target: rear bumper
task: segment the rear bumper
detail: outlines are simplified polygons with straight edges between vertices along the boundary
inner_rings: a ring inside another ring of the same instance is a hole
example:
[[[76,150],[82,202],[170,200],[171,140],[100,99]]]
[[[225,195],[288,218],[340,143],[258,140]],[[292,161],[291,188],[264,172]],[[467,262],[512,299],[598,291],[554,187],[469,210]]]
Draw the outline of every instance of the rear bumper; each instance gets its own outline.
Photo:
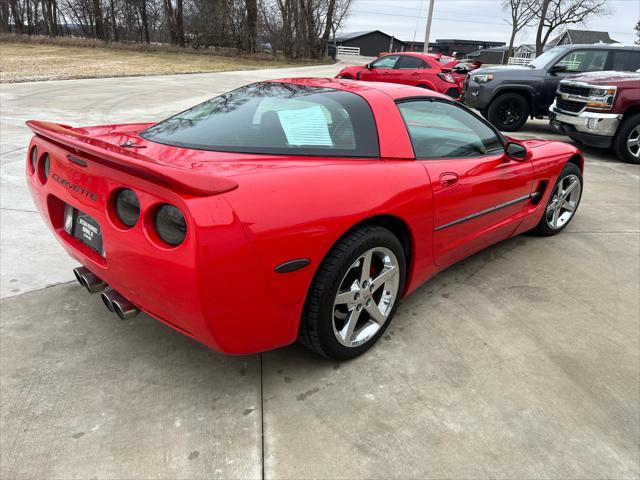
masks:
[[[613,137],[618,129],[621,119],[621,115],[617,114],[590,112],[583,112],[576,115],[568,114],[558,110],[554,103],[549,107],[550,124],[553,129],[590,146],[606,148],[610,146]]]
[[[292,304],[279,303],[265,280],[242,225],[223,195],[196,197],[178,194],[164,187],[87,160],[84,168],[67,159],[68,152],[59,145],[36,136],[30,146],[37,144],[39,157],[48,152],[51,159],[50,175],[46,180],[27,163],[27,184],[39,212],[67,253],[146,313],[215,350],[231,354],[247,354],[279,347],[295,341],[304,299]],[[153,211],[162,203],[171,203],[182,211],[187,221],[187,237],[179,247],[171,247],[158,241],[153,229]],[[104,257],[64,231],[64,213],[65,203],[93,217],[100,224],[105,252]],[[111,204],[114,194],[124,186],[135,191],[140,201],[141,215],[135,227],[126,229],[114,222]],[[69,185],[80,185],[84,190],[73,188]]]

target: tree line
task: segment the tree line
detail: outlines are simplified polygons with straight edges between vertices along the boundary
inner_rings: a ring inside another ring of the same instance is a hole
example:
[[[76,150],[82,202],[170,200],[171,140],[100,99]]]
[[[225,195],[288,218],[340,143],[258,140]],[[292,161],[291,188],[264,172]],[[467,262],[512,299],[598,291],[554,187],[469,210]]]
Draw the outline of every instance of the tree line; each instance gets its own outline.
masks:
[[[583,24],[589,17],[608,14],[607,0],[503,0],[503,9],[509,13],[507,20],[512,28],[506,61],[513,53],[514,44],[517,34],[526,28],[533,26],[536,30],[536,55],[540,55],[554,32],[558,32],[560,28],[575,25]]]
[[[262,49],[281,52],[288,58],[320,58],[326,55],[328,43],[349,15],[352,0],[0,0],[0,31],[29,35],[68,36],[93,38],[108,42],[166,43],[196,49],[213,47],[234,48],[250,54]]]

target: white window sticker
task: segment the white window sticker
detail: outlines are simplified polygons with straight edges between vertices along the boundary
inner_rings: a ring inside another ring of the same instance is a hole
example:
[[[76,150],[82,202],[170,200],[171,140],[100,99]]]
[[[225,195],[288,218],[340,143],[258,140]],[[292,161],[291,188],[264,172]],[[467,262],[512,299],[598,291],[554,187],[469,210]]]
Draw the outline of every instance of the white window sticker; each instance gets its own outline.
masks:
[[[330,135],[326,117],[321,107],[317,105],[312,107],[301,109],[278,111],[279,119],[289,144],[295,146],[333,146],[333,142]]]

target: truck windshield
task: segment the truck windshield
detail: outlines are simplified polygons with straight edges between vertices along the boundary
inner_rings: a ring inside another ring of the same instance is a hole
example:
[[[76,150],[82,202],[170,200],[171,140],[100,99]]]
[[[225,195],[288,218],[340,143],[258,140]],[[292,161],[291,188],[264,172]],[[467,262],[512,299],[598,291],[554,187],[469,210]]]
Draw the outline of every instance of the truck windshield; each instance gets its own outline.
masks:
[[[555,47],[543,53],[537,57],[530,63],[527,65],[531,68],[545,68],[547,64],[557,57],[558,57],[561,52],[565,51],[565,49],[560,47]]]
[[[246,86],[214,98],[154,125],[140,134],[144,138],[158,143],[192,149],[244,153],[287,155],[317,155],[343,157],[379,157],[377,130],[372,112],[366,100],[353,93],[327,88],[287,83],[265,82]]]

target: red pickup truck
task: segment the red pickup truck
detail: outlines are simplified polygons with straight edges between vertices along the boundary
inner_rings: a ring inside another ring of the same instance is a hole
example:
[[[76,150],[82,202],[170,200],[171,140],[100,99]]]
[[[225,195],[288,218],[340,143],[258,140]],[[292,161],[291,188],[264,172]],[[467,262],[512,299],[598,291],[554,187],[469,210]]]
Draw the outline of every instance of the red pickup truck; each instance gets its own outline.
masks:
[[[631,163],[640,164],[640,73],[608,71],[583,74],[562,80],[559,85],[554,102],[550,108],[550,124],[552,128],[565,134],[577,141],[589,146],[611,148],[621,160]]]

